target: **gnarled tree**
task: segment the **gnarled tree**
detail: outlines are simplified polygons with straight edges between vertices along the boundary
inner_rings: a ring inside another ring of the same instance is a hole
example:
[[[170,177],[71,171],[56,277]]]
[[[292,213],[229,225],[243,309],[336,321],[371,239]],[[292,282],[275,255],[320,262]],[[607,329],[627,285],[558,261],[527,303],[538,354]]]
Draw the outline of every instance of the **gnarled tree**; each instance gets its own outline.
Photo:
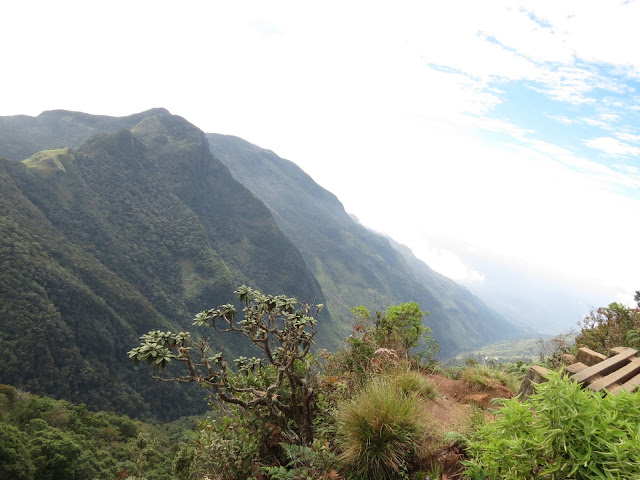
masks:
[[[234,305],[228,304],[196,314],[194,325],[211,327],[218,333],[238,332],[246,337],[257,347],[262,350],[262,356],[250,358],[240,357],[235,360],[236,372],[231,370],[222,352],[211,353],[207,341],[193,341],[188,331],[179,333],[152,331],[142,336],[140,346],[129,351],[129,357],[136,362],[145,361],[156,366],[160,372],[156,377],[164,381],[183,382],[194,382],[211,388],[218,398],[224,402],[238,405],[250,411],[263,406],[281,427],[289,442],[309,446],[313,440],[312,417],[316,394],[313,383],[310,349],[316,330],[317,317],[324,305],[300,301],[292,297],[267,295],[243,285],[235,291],[244,306],[242,320],[236,319],[238,312]],[[168,376],[165,370],[171,363],[180,363],[183,369],[181,374]],[[260,381],[248,381],[246,377],[251,377]]]

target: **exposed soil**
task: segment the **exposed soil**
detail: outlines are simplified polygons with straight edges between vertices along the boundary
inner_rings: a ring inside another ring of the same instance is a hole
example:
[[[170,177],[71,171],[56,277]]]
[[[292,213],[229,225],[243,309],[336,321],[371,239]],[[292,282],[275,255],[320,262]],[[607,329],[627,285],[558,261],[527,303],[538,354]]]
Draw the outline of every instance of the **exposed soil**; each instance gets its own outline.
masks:
[[[512,398],[515,394],[506,387],[496,384],[483,388],[471,386],[464,381],[447,378],[440,375],[433,374],[427,376],[436,386],[439,396],[427,403],[426,408],[427,413],[437,427],[440,434],[452,431],[463,431],[471,410],[471,405],[474,404],[484,410],[491,406],[491,400],[495,398]]]
[[[468,424],[473,404],[479,407],[488,417],[492,414],[486,409],[491,408],[491,399],[496,398],[512,398],[515,394],[504,386],[497,384],[482,388],[471,386],[464,381],[447,378],[440,375],[432,374],[427,376],[435,385],[439,395],[433,400],[426,402],[425,413],[431,420],[436,436],[440,438],[448,432],[455,432],[464,433],[468,432]],[[438,447],[427,459],[427,463],[436,463],[440,466],[442,479],[454,480],[462,478],[461,473],[465,468],[459,463],[464,457],[464,450],[460,445],[452,444],[445,444]]]

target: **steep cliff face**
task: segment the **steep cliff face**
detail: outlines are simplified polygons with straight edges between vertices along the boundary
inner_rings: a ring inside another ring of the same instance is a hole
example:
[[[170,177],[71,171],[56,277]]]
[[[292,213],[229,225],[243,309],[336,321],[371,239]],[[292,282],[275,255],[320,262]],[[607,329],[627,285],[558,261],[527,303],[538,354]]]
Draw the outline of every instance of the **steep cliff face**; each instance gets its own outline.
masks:
[[[296,245],[321,285],[333,317],[349,318],[349,308],[362,304],[372,309],[386,309],[388,305],[411,301],[419,302],[423,310],[429,310],[431,315],[424,320],[432,328],[445,356],[514,334],[517,329],[493,311],[465,288],[430,269],[407,249],[389,239],[367,229],[353,220],[336,197],[318,185],[296,165],[237,137],[214,134],[207,134],[211,151],[230,169],[232,174],[270,208],[280,228]]]
[[[2,249],[0,259],[4,267],[0,279],[0,334],[12,347],[0,351],[0,383],[8,383],[104,409],[113,409],[135,415],[158,414],[166,418],[196,411],[205,405],[201,402],[189,402],[184,389],[168,388],[135,371],[125,352],[136,344],[139,335],[153,329],[192,330],[191,319],[199,310],[235,301],[233,290],[242,282],[271,293],[323,299],[322,290],[293,244],[281,233],[268,209],[230,175],[228,169],[211,155],[203,133],[185,120],[162,111],[144,118],[131,128],[92,136],[78,147],[42,151],[23,161],[0,160]],[[238,338],[212,337],[211,346],[237,354],[246,353],[247,345]],[[322,320],[324,330],[330,330],[331,319],[328,313]]]

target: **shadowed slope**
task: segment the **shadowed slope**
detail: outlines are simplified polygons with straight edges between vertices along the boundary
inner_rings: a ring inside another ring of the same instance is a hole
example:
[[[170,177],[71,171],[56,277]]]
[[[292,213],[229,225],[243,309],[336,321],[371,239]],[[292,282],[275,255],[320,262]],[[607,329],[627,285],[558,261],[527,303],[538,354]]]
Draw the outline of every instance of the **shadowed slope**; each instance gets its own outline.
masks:
[[[77,148],[41,151],[23,162],[0,159],[1,240],[0,261],[0,338],[11,347],[0,350],[0,383],[9,383],[103,409],[113,409],[134,415],[156,414],[168,418],[201,410],[207,404],[188,401],[185,390],[152,381],[144,374],[136,372],[125,352],[137,344],[137,336],[152,329],[194,330],[190,322],[196,312],[234,300],[233,289],[243,282],[270,293],[323,299],[321,289],[297,250],[278,228],[268,209],[230,175],[229,170],[212,156],[203,133],[183,119],[161,111],[156,115],[146,116],[130,130],[124,129],[91,137]],[[246,354],[247,344],[234,337],[212,337],[211,344],[234,354]],[[83,122],[90,117],[81,113],[72,123]],[[330,330],[330,316],[324,315],[325,330]]]

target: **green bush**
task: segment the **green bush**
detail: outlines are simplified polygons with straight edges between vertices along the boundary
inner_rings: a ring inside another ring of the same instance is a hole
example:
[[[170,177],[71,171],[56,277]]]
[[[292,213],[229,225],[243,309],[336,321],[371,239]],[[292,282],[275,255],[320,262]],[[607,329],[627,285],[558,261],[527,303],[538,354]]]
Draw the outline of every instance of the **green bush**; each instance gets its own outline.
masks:
[[[386,312],[377,312],[374,319],[367,307],[361,306],[352,309],[354,329],[344,348],[340,349],[330,359],[327,365],[327,373],[332,376],[348,376],[349,388],[359,388],[372,377],[389,368],[395,368],[404,363],[420,364],[424,362],[431,363],[439,348],[438,344],[431,336],[431,329],[421,324],[423,318],[430,313],[421,311],[417,302],[409,302],[390,306]],[[412,354],[410,350],[420,347],[420,351]]]
[[[256,410],[250,415],[239,407],[218,405],[218,418],[200,422],[198,436],[193,442],[184,446],[178,454],[174,462],[174,472],[177,478],[187,480],[204,478],[206,476],[223,480],[243,480],[251,477],[259,473],[265,461],[269,433],[267,425],[262,425],[260,429],[256,424],[260,421],[260,411]],[[271,440],[271,443],[278,442],[277,438]]]
[[[316,439],[311,447],[307,447],[282,443],[280,445],[284,453],[287,460],[287,466],[268,467],[268,466],[263,467],[263,470],[271,480],[282,480],[286,479],[299,480],[321,479],[330,478],[337,473],[334,468],[336,463],[335,455],[330,450],[325,440],[321,441]]]
[[[496,414],[496,420],[485,424],[470,438],[469,447],[470,460],[466,462],[468,475],[473,479],[546,480],[562,480],[627,479],[640,478],[640,432],[637,421],[640,416],[640,396],[624,392],[607,396],[585,389],[554,372],[548,375],[549,381],[538,386],[536,392],[523,404],[517,399],[506,400]]]
[[[341,451],[340,460],[354,478],[401,478],[407,472],[412,461],[419,456],[426,437],[427,427],[422,410],[422,403],[416,395],[405,395],[395,382],[388,378],[381,377],[373,380],[351,400],[339,406],[337,414],[337,444]]]
[[[629,341],[633,342],[636,336],[633,332],[629,338],[629,332],[640,328],[640,291],[636,291],[635,296],[636,306],[631,308],[619,303],[612,303],[607,307],[602,307],[591,311],[579,324],[581,328],[580,334],[576,338],[576,345],[584,346],[606,355],[611,347],[629,346]]]

